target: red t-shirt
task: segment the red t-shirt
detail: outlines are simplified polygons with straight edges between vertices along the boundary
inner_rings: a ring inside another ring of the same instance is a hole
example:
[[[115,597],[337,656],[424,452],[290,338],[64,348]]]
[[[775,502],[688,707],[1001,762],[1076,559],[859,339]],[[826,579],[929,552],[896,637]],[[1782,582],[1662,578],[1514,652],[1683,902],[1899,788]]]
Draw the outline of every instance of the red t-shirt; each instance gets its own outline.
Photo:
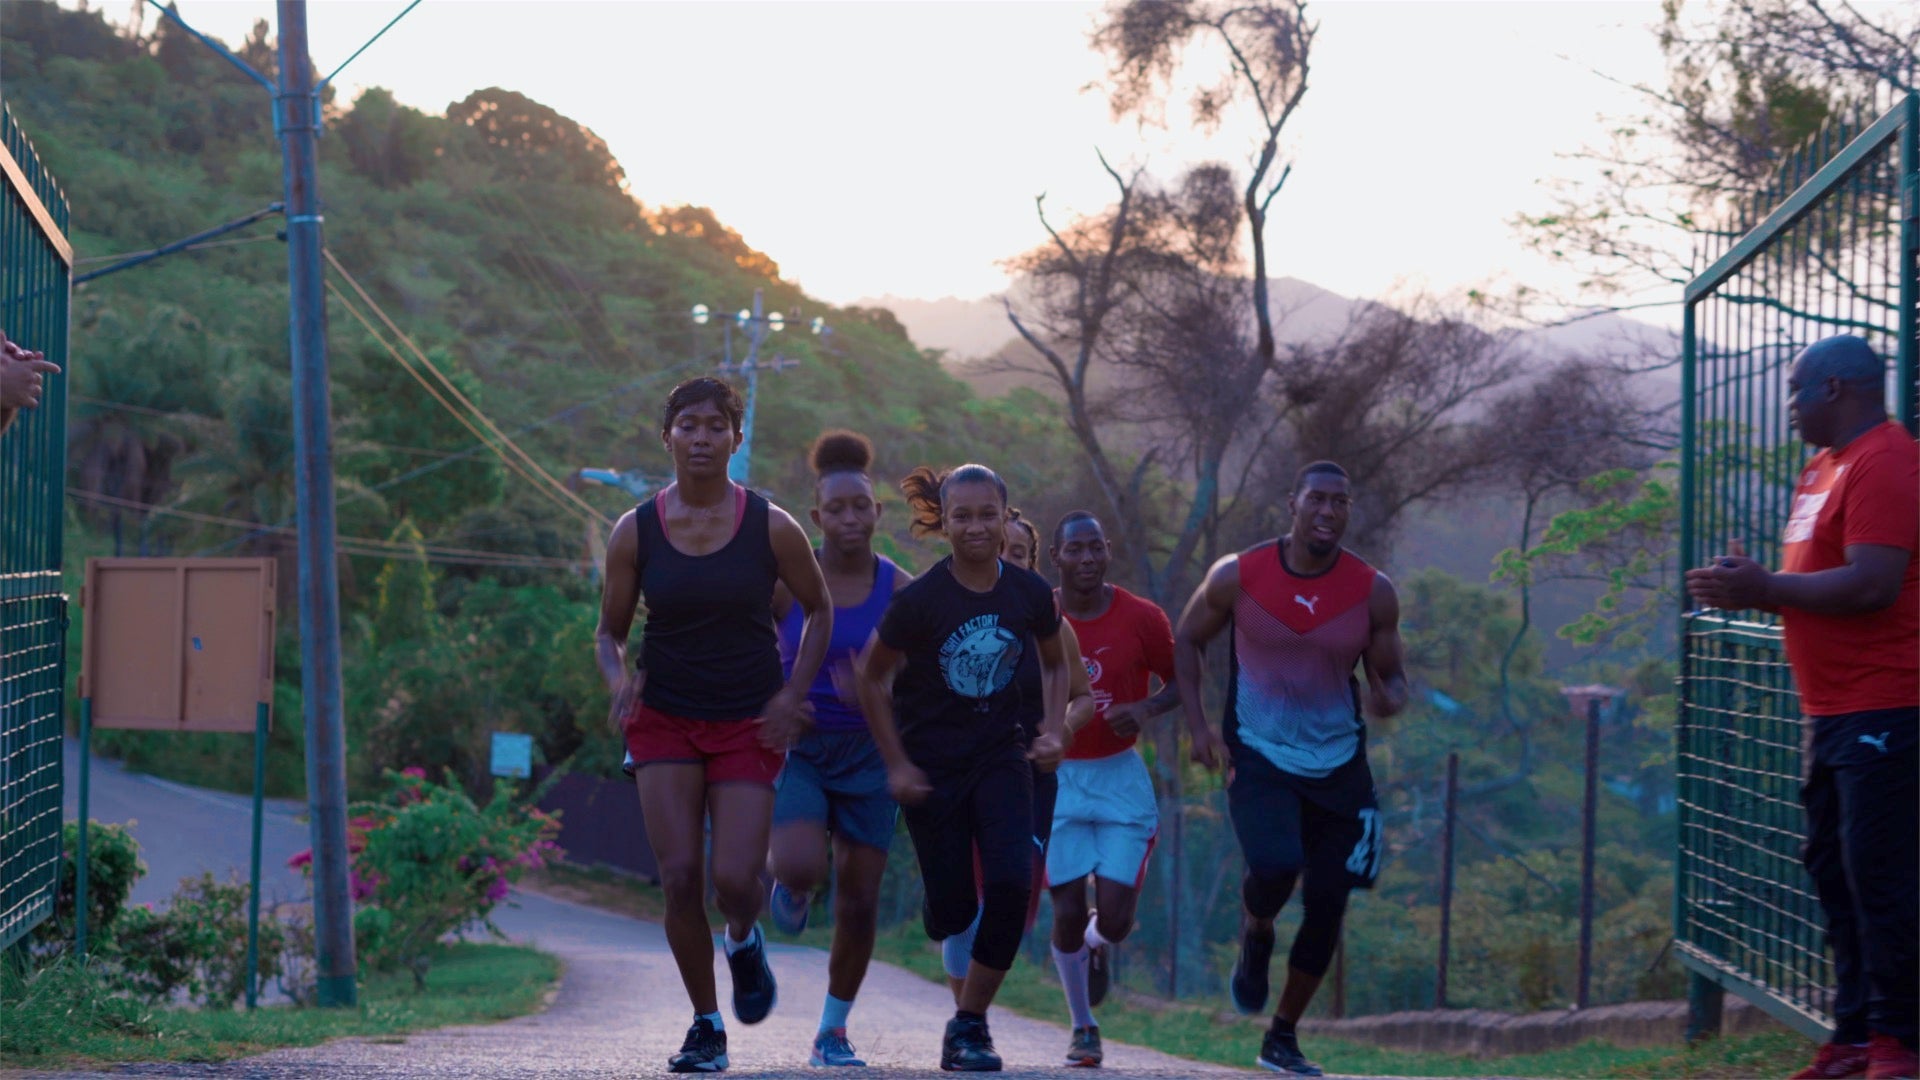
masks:
[[[1173,682],[1173,638],[1169,619],[1158,606],[1116,586],[1108,610],[1096,619],[1082,620],[1068,616],[1077,636],[1096,704],[1096,717],[1077,732],[1066,757],[1073,759],[1104,758],[1131,748],[1138,738],[1121,738],[1108,724],[1104,715],[1110,704],[1140,701],[1150,694],[1149,674],[1158,675],[1164,684]]]
[[[1782,608],[1785,643],[1806,716],[1827,716],[1869,710],[1912,707],[1920,703],[1920,546],[1920,448],[1900,425],[1889,421],[1867,431],[1839,451],[1823,450],[1810,460],[1800,475],[1784,537],[1783,572],[1809,573],[1846,565],[1845,547],[1858,544],[1897,547],[1910,553],[1899,597],[1891,607],[1867,614],[1832,615]]]

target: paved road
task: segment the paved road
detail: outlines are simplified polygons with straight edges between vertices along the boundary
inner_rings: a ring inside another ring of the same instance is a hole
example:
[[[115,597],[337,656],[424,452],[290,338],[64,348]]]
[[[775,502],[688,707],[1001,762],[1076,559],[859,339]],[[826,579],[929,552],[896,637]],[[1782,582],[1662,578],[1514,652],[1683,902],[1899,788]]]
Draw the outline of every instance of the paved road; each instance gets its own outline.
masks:
[[[391,1042],[345,1040],[218,1065],[129,1064],[111,1073],[59,1075],[235,1077],[546,1077],[658,1075],[683,1036],[691,1015],[658,925],[537,895],[516,893],[517,907],[499,911],[497,921],[511,936],[562,957],[567,969],[551,1007],[539,1014],[495,1025],[446,1029]],[[92,813],[97,820],[131,820],[152,871],[136,893],[136,901],[163,899],[179,878],[203,870],[245,872],[248,852],[247,800],[128,773],[112,762],[96,759],[92,776]],[[874,964],[849,1024],[857,1048],[885,1076],[936,1076],[940,1029],[953,1010],[946,989],[889,964]],[[826,955],[821,950],[775,944],[771,960],[781,984],[781,1003],[771,1018],[753,1027],[730,1024],[731,1076],[821,1076],[804,1065],[826,983]],[[990,1022],[1011,1076],[1059,1075],[1068,1033],[1061,1027],[997,1011]],[[309,844],[297,805],[273,804],[266,820],[264,896],[298,897],[303,890],[299,875],[285,869],[286,857]],[[1109,1044],[1107,1073],[1132,1077],[1235,1076],[1235,1072],[1138,1048]],[[715,958],[724,1000],[728,983],[723,962]]]
[[[246,881],[250,849],[250,797],[187,786],[128,771],[117,761],[95,756],[90,773],[90,817],[101,822],[130,823],[149,873],[135,884],[131,903],[161,903],[175,891],[181,879],[209,870],[223,879],[233,874]],[[291,800],[268,800],[263,820],[262,899],[266,904],[303,897],[309,892],[301,874],[287,867],[289,857],[310,847],[304,804]],[[78,817],[79,751],[77,739],[65,740],[64,820]],[[236,752],[251,753],[251,744],[235,741]]]

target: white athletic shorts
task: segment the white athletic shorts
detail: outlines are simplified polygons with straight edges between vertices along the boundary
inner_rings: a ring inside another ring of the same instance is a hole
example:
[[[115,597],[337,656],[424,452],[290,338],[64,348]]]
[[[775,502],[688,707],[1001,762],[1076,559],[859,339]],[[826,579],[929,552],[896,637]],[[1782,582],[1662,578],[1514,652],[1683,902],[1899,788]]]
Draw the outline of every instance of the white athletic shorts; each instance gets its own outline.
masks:
[[[1138,888],[1144,877],[1147,860],[1157,834],[1158,810],[1151,778],[1139,752],[1129,749],[1102,759],[1064,759],[1058,769],[1058,789],[1052,836],[1047,851],[1047,877],[1050,885],[1069,884],[1091,874]]]

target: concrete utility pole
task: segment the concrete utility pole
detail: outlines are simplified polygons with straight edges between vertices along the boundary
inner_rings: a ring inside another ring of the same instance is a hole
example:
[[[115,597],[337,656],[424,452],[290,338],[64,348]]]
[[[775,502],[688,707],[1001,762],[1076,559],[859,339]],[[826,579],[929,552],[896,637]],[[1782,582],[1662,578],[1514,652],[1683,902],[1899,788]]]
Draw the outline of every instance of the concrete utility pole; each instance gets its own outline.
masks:
[[[750,469],[753,432],[756,414],[758,373],[763,369],[779,371],[794,366],[795,361],[777,355],[770,363],[759,360],[760,349],[769,333],[784,331],[788,318],[777,311],[769,314],[764,311],[763,291],[756,288],[751,310],[743,309],[730,320],[723,319],[725,358],[718,368],[721,375],[730,375],[737,371],[744,375],[747,383],[744,404],[741,447],[729,463],[729,478],[736,483],[747,486]],[[732,329],[736,322],[750,334],[746,358],[736,364],[732,357]],[[697,304],[690,312],[695,325],[705,325],[715,314],[706,304]],[[812,335],[823,336],[831,332],[822,318],[816,317],[807,324]]]
[[[317,998],[321,1006],[354,1006],[357,988],[347,833],[345,758],[335,536],[336,530],[320,206],[317,188],[317,145],[319,106],[309,52],[305,0],[278,0],[280,85],[275,97],[276,122],[282,141],[290,294],[289,300],[298,536],[298,585],[307,781],[312,839]]]

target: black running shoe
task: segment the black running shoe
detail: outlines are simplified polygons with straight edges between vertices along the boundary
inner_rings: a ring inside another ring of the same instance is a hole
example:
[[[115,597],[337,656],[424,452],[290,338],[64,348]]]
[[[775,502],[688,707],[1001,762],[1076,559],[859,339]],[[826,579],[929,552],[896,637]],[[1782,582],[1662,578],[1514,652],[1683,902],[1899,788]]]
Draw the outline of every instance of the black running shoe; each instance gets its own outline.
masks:
[[[729,1067],[726,1032],[716,1029],[710,1021],[703,1017],[696,1017],[679,1052],[669,1059],[669,1071],[673,1073],[697,1073],[722,1071]]]
[[[1243,929],[1238,957],[1230,981],[1230,996],[1237,1011],[1244,1015],[1254,1015],[1264,1011],[1269,993],[1269,966],[1274,943],[1274,933],[1270,930],[1263,934]]]
[[[1103,1050],[1098,1026],[1073,1027],[1069,1051],[1066,1056],[1066,1064],[1070,1066],[1089,1067],[1099,1067],[1103,1060]]]
[[[1088,980],[1089,1007],[1099,1007],[1107,997],[1110,987],[1109,945],[1103,945],[1096,948],[1089,948],[1087,982]]]
[[[727,956],[733,984],[733,1006],[736,1017],[742,1024],[753,1024],[764,1020],[777,1003],[777,984],[767,960],[763,933],[756,924],[753,933],[753,941]]]
[[[1002,1058],[995,1052],[985,1018],[957,1015],[947,1023],[942,1047],[941,1066],[942,1071],[981,1072],[997,1072],[1002,1070]]]
[[[1321,1068],[1304,1057],[1297,1043],[1296,1035],[1291,1029],[1283,1031],[1269,1028],[1263,1040],[1261,1052],[1256,1060],[1257,1065],[1272,1071],[1301,1076],[1324,1076]]]

